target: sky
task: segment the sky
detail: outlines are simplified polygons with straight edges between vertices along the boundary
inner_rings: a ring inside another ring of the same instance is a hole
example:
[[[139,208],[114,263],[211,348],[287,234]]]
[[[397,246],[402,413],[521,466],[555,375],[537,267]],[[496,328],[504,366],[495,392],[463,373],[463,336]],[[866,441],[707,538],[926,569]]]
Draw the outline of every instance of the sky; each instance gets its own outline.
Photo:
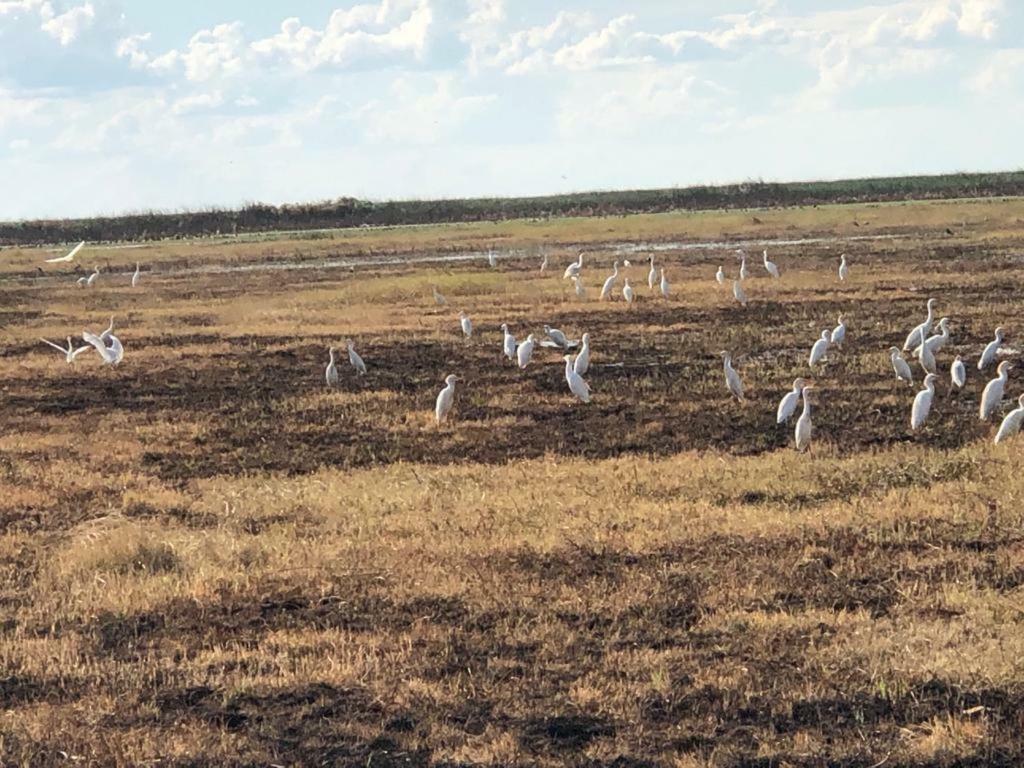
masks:
[[[0,219],[78,216],[154,209],[173,210],[353,197],[387,199],[547,194],[599,189],[667,187],[752,180],[796,180],[1020,168],[1024,104],[1024,2],[1020,0],[547,0],[292,0],[282,3],[241,0],[0,0]]]

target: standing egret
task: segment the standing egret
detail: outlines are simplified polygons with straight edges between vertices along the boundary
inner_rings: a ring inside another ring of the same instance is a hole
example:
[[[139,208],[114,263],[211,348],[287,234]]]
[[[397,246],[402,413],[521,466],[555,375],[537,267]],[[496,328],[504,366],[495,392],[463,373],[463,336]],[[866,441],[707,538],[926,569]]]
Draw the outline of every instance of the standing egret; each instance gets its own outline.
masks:
[[[574,284],[574,288],[576,296],[581,300],[585,298],[586,291],[578,275],[574,275],[570,277]]]
[[[444,306],[448,303],[446,299],[439,291],[436,286],[432,286],[433,297],[437,306]]]
[[[666,277],[664,268],[660,268],[660,290],[663,298],[668,299],[670,294],[670,286],[668,281]]]
[[[613,274],[607,278],[603,285],[599,299],[604,300],[610,298],[612,289],[617,281],[619,274],[619,263],[616,259],[613,266]]]
[[[803,408],[802,413],[796,424],[795,431],[795,443],[797,450],[801,452],[810,447],[813,430],[813,425],[811,417],[811,393],[816,391],[814,387],[808,386],[803,389]]]
[[[927,374],[935,374],[937,365],[935,358],[930,346],[926,342],[922,328],[920,343],[917,348],[918,352],[918,359],[921,366]]]
[[[329,348],[329,355],[330,359],[325,371],[327,387],[332,388],[337,386],[339,382],[339,376],[336,364],[335,353],[337,352],[333,346]]]
[[[727,352],[720,353],[723,357],[723,364],[727,388],[740,402],[744,402],[744,389],[742,381],[740,377],[732,365],[731,355]]]
[[[894,346],[890,348],[890,357],[892,365],[896,375],[897,380],[909,382],[907,383],[913,386],[913,376],[909,365],[903,358],[900,349]]]
[[[924,424],[928,417],[935,394],[935,385],[939,378],[935,373],[929,373],[925,376],[924,383],[925,389],[918,392],[913,402],[911,418],[911,427],[913,431],[919,430]]]
[[[957,355],[952,363],[950,371],[951,379],[952,384],[958,389],[962,389],[966,382],[966,368],[960,355]]]
[[[444,423],[447,419],[452,407],[453,403],[456,382],[460,380],[460,377],[453,375],[448,375],[445,379],[445,387],[441,390],[436,399],[435,414],[436,421],[438,425]]]
[[[926,338],[932,327],[934,314],[934,306],[937,300],[931,297],[927,302],[927,316],[925,321],[916,327],[908,334],[903,347],[904,351],[915,349],[918,344],[922,343],[922,338]]]
[[[978,370],[982,370],[994,361],[1004,339],[1004,329],[998,326],[995,330],[995,339],[986,346],[978,363]]]
[[[525,369],[531,360],[535,345],[535,338],[533,334],[529,334],[525,341],[521,342],[516,351],[516,357],[518,365],[520,369]]]
[[[989,382],[984,389],[979,410],[980,419],[985,422],[997,411],[1001,403],[1008,378],[1009,371],[1012,367],[1008,361],[1002,361],[997,368],[997,377]]]
[[[780,278],[780,272],[778,266],[773,262],[769,260],[766,248],[763,252],[763,259],[764,267],[771,277],[776,278]]]
[[[725,276],[724,271],[722,266],[719,266],[715,276],[716,281],[720,284],[724,284],[725,280]]]
[[[549,263],[548,256],[546,252],[543,255],[542,260],[540,266],[540,272],[544,272],[548,269]]]
[[[629,278],[628,277],[624,279],[624,286],[622,291],[624,300],[631,306],[634,301],[634,291],[632,287],[629,282]]]
[[[349,360],[350,363],[360,375],[365,375],[367,371],[365,363],[355,349],[354,344],[351,340],[346,340]]]
[[[516,354],[516,346],[517,346],[515,337],[508,329],[508,325],[504,323],[500,326],[503,333],[503,352],[508,359],[514,361]]]
[[[849,266],[848,266],[846,254],[842,254],[840,264],[838,271],[838,277],[841,282],[846,280],[849,274]]]
[[[813,345],[809,358],[809,364],[812,368],[826,356],[830,345],[831,333],[827,330],[823,330],[820,337]]]
[[[140,277],[140,265],[141,264],[137,263],[136,268],[132,276],[131,280],[131,284],[132,288],[137,287]]]
[[[459,313],[460,325],[464,335],[468,340],[472,335],[473,329],[472,322],[468,315],[464,311]]]
[[[87,351],[92,348],[88,345],[74,348],[71,337],[68,335],[66,348],[44,338],[40,339],[43,342],[64,354],[67,364],[73,363],[76,358],[82,353]]]
[[[582,334],[582,346],[573,363],[573,368],[575,372],[581,376],[585,375],[589,369],[591,352],[590,347],[590,338],[589,333]]]
[[[573,359],[571,355],[564,355],[565,367],[565,376],[570,390],[578,399],[584,403],[590,403],[590,393],[589,386],[580,374],[576,373],[573,364]]]
[[[749,276],[749,272],[747,268],[746,253],[740,250],[741,258],[741,264],[739,274],[740,280],[746,280]]]
[[[847,329],[845,322],[844,315],[840,314],[837,321],[838,323],[831,333],[830,343],[835,345],[841,347],[845,339]]]
[[[582,267],[584,252],[581,251],[578,255],[578,260],[575,262],[568,265],[563,275],[563,279],[571,278],[578,276]]]
[[[796,410],[797,405],[805,388],[806,384],[804,378],[798,378],[794,380],[792,390],[785,395],[780,402],[777,411],[777,424],[782,424],[788,421],[792,417]]]
[[[73,261],[74,257],[85,247],[85,241],[83,241],[78,244],[67,254],[65,256],[57,257],[45,260],[45,263],[64,263]]]
[[[100,273],[99,267],[94,267],[94,271],[87,277],[85,285],[88,287],[92,287],[95,283]]]
[[[651,291],[655,290],[655,285],[658,279],[658,274],[654,262],[654,255],[652,254],[650,258],[650,269],[648,275],[648,286]]]
[[[748,300],[744,290],[739,280],[733,280],[733,293],[735,300],[745,307],[747,306],[747,302]]]
[[[97,351],[105,364],[116,365],[122,361],[124,352],[122,344],[117,337],[111,334],[109,337],[110,346],[108,348],[102,338],[85,330],[83,333],[83,340],[93,346]]]
[[[948,328],[949,319],[944,317],[939,320],[938,325],[939,333],[931,336],[926,339],[925,343],[929,348],[933,355],[945,347],[951,337]],[[916,347],[913,351],[913,355],[920,355],[919,348]]]
[[[492,248],[488,252],[487,257],[488,263],[491,268],[497,268],[497,259]]]
[[[1024,420],[1024,393],[1018,397],[1018,407],[1006,415],[1001,424],[995,438],[995,443],[997,444],[1015,435],[1020,431],[1021,425]]]

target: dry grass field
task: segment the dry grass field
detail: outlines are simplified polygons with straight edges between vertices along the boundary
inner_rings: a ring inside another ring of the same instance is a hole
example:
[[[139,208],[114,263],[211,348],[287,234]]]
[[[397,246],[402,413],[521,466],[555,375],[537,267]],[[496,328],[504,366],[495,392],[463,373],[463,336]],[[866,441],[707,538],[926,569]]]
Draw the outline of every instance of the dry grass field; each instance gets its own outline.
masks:
[[[1018,766],[1024,758],[1024,438],[993,446],[994,425],[977,420],[979,392],[993,373],[973,366],[996,325],[1006,326],[1011,360],[1023,346],[1024,200],[997,200],[405,228],[86,249],[75,265],[40,265],[47,251],[0,251],[0,765],[110,766],[749,766]],[[939,358],[945,375],[954,353],[968,358],[968,386],[952,395],[944,375],[926,429],[910,433],[912,389],[894,380],[886,351],[921,320],[932,295],[954,336]],[[541,348],[525,372],[500,357],[502,321],[520,337],[547,324],[593,337],[592,404],[571,399],[557,352]],[[779,399],[806,369],[809,347],[840,311],[848,316],[848,343],[811,377],[818,389],[813,450],[802,456],[773,416]],[[637,305],[595,300],[615,254],[603,243],[668,242],[656,255],[674,287],[668,302],[647,292],[645,250],[630,255]],[[104,328],[112,314],[127,353],[115,369],[90,352],[71,365],[40,341]],[[735,244],[744,239],[788,241],[768,246],[784,277],[767,279],[754,244],[746,310],[712,279],[719,264],[736,274]],[[329,263],[410,255],[424,258],[491,246],[513,252],[491,270],[483,260],[339,267]],[[328,347],[354,338],[370,370],[363,378],[343,364],[338,390],[323,386]],[[462,375],[450,426],[433,425],[433,400],[449,372]],[[730,349],[748,390],[747,403],[728,398],[718,351]],[[580,245],[589,249],[582,303],[560,275]],[[1003,411],[1024,391],[1024,374],[1014,371]],[[96,263],[103,272],[92,290],[73,283]],[[462,340],[456,315],[465,309],[478,330]],[[850,258],[850,281],[835,279],[839,252]],[[553,269],[542,275],[535,249],[549,251]],[[729,241],[718,248],[683,248],[699,240]],[[434,306],[432,284],[449,298],[448,308]],[[128,286],[136,260],[143,265],[139,288]]]

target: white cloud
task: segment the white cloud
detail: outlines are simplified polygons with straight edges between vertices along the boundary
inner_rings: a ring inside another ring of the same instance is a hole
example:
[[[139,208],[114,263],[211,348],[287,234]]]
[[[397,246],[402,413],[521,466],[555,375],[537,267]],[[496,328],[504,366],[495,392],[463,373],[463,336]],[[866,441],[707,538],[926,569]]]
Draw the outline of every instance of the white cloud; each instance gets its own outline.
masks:
[[[62,46],[68,46],[78,38],[82,32],[93,24],[96,14],[93,5],[89,3],[75,7],[62,14],[46,18],[51,13],[49,4],[44,3],[42,7],[42,14],[44,18],[41,29],[59,41]]]
[[[494,94],[476,95],[460,95],[454,76],[443,75],[430,78],[431,90],[424,88],[422,79],[399,77],[391,88],[392,104],[376,100],[369,102],[353,112],[353,118],[364,127],[365,134],[372,141],[382,143],[393,142],[403,144],[430,144],[455,131],[471,118],[479,114],[497,99]]]

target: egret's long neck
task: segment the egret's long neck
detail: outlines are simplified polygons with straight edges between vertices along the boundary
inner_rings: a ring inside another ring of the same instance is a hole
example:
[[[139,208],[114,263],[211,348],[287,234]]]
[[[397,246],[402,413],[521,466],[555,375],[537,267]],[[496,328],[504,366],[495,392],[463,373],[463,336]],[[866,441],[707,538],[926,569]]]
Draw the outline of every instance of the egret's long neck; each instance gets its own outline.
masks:
[[[571,374],[573,370],[573,365],[571,359],[566,359],[565,364],[565,370],[567,376]]]
[[[802,414],[809,417],[811,412],[811,404],[809,399],[805,394],[803,401],[803,409]]]

